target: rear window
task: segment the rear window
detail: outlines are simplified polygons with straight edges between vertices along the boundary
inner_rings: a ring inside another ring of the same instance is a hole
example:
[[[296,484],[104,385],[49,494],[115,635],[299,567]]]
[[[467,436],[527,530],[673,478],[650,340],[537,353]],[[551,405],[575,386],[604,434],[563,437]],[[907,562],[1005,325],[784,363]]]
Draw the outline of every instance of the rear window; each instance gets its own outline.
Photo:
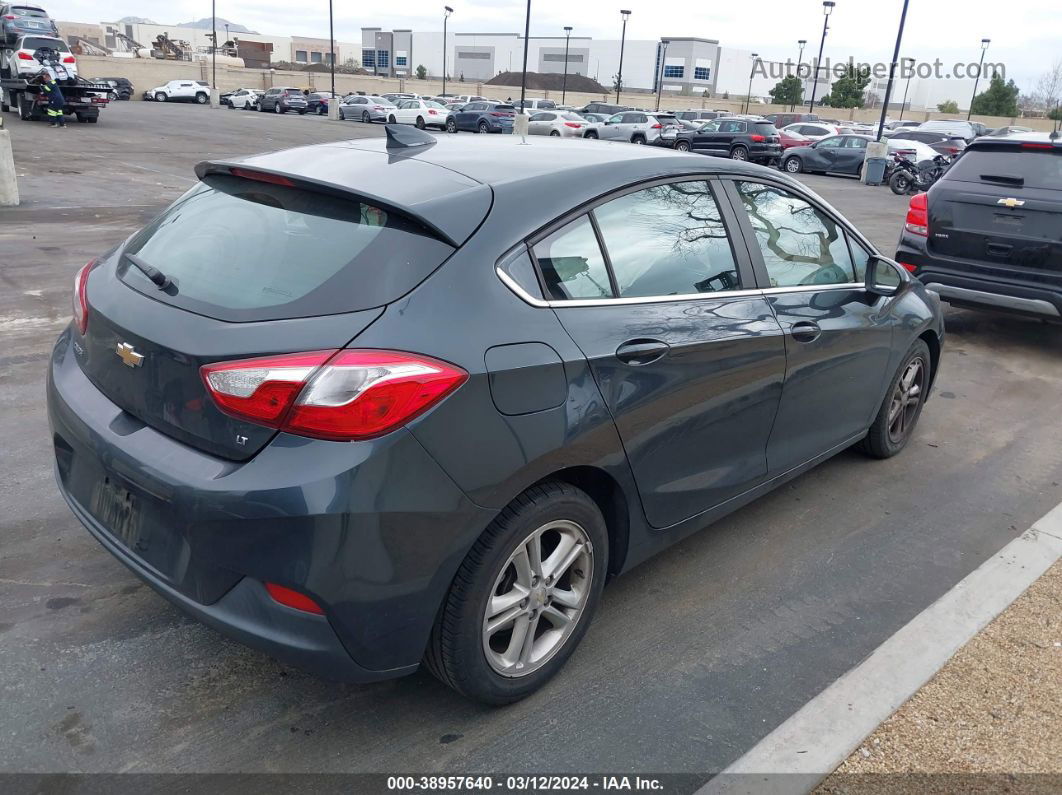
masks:
[[[767,136],[778,136],[778,131],[774,124],[770,122],[754,122],[752,131],[759,134]]]
[[[364,202],[223,175],[206,177],[133,238],[123,252],[134,254],[169,277],[175,285],[162,292],[124,257],[117,271],[123,282],[149,296],[193,312],[228,321],[252,321],[343,313],[383,305],[405,294],[438,267],[454,249],[406,219]]]
[[[284,95],[296,95],[301,96],[302,92],[298,89],[290,88],[283,91]]]
[[[14,6],[10,8],[10,12],[13,16],[22,17],[47,18],[47,14],[42,9],[23,7]]]
[[[997,184],[1001,186],[1009,186],[1062,191],[1062,146],[1053,151],[1007,147],[1001,150],[967,149],[955,162],[946,173],[946,179],[968,182]]]
[[[66,43],[62,40],[54,38],[28,36],[21,39],[19,46],[23,49],[34,51],[43,47],[50,48],[62,52],[70,52],[69,48]]]
[[[497,111],[506,112],[515,112],[515,106],[507,104],[498,104],[493,107],[493,110]]]

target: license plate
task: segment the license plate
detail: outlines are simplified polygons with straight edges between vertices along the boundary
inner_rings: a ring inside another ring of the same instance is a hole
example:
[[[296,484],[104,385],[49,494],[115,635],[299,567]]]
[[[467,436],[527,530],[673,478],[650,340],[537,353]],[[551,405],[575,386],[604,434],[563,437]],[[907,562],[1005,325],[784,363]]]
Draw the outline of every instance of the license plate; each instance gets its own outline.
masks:
[[[112,481],[108,476],[94,488],[92,503],[92,514],[118,541],[131,550],[140,550],[145,542],[141,530],[141,515],[136,495]]]

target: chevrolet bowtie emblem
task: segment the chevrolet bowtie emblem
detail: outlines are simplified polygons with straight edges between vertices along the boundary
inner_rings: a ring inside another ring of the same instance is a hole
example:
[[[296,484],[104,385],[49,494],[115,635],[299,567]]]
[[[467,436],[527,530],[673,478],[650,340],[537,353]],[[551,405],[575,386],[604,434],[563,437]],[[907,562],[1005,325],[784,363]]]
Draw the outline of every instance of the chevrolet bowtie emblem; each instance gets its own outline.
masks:
[[[141,354],[137,352],[133,346],[124,342],[119,342],[116,347],[116,353],[121,359],[124,364],[132,368],[141,366],[145,357]]]
[[[997,201],[997,204],[1011,208],[1020,207],[1024,205],[1025,201],[1012,198],[1002,198]]]

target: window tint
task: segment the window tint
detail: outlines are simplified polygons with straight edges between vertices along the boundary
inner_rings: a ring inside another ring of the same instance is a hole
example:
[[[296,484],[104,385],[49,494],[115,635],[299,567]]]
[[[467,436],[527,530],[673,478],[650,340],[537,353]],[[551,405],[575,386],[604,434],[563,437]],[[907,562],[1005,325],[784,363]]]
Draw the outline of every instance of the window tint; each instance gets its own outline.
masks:
[[[1022,187],[1062,191],[1062,150],[1052,151],[1041,149],[1022,149],[1007,147],[1001,150],[970,148],[951,166],[946,175],[948,180],[999,185],[1001,192],[1006,185],[1014,186],[1016,179],[1023,180]],[[993,180],[992,177],[1004,177],[1006,180]]]
[[[119,274],[129,285],[155,298],[201,314],[226,320],[260,320],[340,313],[379,306],[402,296],[436,268],[454,249],[409,222],[368,203],[228,176],[208,176],[132,239],[125,251],[135,254],[170,277],[177,288],[172,292],[160,292],[137,268],[127,268]]]
[[[70,52],[69,48],[65,42],[61,40],[53,38],[27,36],[18,41],[18,46],[22,49],[34,51],[43,47],[53,49],[59,52]]]
[[[831,148],[838,148],[841,146],[844,139],[838,136],[839,137],[833,137],[821,139],[815,146],[820,149]]]
[[[587,216],[581,216],[534,246],[535,257],[538,261],[546,288],[551,298],[560,300],[581,298],[596,299],[613,297],[608,272],[594,230]]]
[[[545,121],[552,121],[556,120],[556,114],[552,113],[541,113],[540,116],[540,120]]]
[[[780,188],[751,182],[737,182],[736,186],[742,203],[748,213],[767,271],[771,287],[850,283],[855,281],[854,271],[843,229],[828,216],[804,200]]]
[[[845,148],[860,149],[866,149],[868,141],[863,138],[854,136],[845,139],[844,146]]]
[[[620,297],[681,295],[738,289],[739,281],[735,260],[717,205],[707,182],[694,181],[659,185],[625,195],[598,207],[593,211],[612,265]]]
[[[623,114],[615,114],[608,119],[608,123],[620,123],[623,119]]]
[[[530,122],[534,122],[545,121],[548,114],[542,113],[537,113],[530,116],[528,120]]]
[[[719,131],[721,132],[726,133],[745,132],[745,123],[740,121],[725,121],[720,124]]]

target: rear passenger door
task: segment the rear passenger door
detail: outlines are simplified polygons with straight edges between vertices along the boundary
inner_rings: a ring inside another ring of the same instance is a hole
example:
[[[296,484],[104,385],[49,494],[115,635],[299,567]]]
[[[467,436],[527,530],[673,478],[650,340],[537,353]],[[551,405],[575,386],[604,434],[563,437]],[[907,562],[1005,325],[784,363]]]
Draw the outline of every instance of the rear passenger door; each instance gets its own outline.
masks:
[[[783,473],[856,438],[867,429],[883,398],[894,328],[902,322],[892,311],[892,297],[867,294],[863,281],[870,252],[834,215],[808,196],[768,181],[727,180],[727,188],[744,229],[759,284],[785,335],[787,365],[784,389],[767,448],[767,462],[772,475]]]
[[[868,140],[860,136],[846,136],[843,141],[838,151],[837,170],[845,173],[858,174],[861,170],[865,159]]]
[[[766,444],[780,397],[785,361],[781,329],[765,298],[754,288],[754,277],[744,245],[733,245],[734,216],[725,198],[718,196],[714,181],[692,178],[640,186],[613,196],[535,240],[532,248],[545,288],[560,321],[586,357],[623,441],[649,524],[663,528],[718,505],[763,481],[766,476]]]
[[[479,111],[484,107],[482,103],[473,103],[465,104],[459,111],[454,112],[455,121],[459,129],[470,130],[475,128],[476,121],[479,115]]]

